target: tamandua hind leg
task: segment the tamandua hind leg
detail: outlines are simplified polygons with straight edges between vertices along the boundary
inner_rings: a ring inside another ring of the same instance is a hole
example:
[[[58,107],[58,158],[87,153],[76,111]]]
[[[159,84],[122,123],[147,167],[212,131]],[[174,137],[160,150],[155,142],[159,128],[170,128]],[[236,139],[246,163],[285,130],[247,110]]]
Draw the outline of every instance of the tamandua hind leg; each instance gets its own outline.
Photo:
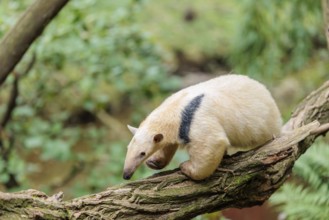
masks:
[[[213,141],[207,141],[203,143],[191,143],[189,150],[190,159],[188,161],[184,162],[180,165],[181,171],[192,179],[195,180],[201,180],[206,178],[213,174],[217,168],[221,161],[224,155],[229,144],[228,140],[225,136]]]

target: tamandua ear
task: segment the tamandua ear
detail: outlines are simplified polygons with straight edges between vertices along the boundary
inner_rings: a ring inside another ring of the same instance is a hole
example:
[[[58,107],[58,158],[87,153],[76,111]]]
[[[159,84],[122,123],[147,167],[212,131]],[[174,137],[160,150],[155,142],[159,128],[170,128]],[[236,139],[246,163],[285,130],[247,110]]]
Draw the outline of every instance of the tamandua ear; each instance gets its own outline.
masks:
[[[137,133],[138,128],[133,127],[129,125],[127,125],[128,128],[133,135],[135,135],[136,131]]]
[[[160,132],[159,134],[157,134],[153,137],[153,141],[154,143],[158,143],[162,141],[163,140],[163,136]]]

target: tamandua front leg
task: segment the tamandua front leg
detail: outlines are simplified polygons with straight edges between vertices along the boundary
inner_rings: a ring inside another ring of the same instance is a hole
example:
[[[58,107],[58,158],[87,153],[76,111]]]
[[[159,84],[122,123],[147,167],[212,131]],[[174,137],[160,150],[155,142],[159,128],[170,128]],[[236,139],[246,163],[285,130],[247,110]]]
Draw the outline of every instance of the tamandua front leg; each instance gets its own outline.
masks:
[[[153,169],[157,169],[155,170],[161,169],[168,165],[169,163],[172,159],[175,153],[178,148],[178,144],[172,144],[174,145],[169,145],[158,151],[153,154],[146,162],[147,166]]]
[[[180,168],[183,173],[189,177],[194,180],[202,180],[212,175],[217,168],[221,161],[229,145],[229,142],[225,134],[217,137],[210,137],[206,139],[206,140],[202,142],[198,141],[192,142],[189,145],[188,150],[190,157],[189,161],[183,162],[180,166]]]

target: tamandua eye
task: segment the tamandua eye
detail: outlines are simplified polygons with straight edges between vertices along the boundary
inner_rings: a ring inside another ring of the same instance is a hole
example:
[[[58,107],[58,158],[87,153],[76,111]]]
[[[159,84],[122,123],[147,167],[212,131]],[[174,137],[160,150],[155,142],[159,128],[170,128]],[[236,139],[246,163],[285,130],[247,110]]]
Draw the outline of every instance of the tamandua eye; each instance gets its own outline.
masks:
[[[145,156],[146,153],[145,152],[141,152],[140,155],[141,157]]]

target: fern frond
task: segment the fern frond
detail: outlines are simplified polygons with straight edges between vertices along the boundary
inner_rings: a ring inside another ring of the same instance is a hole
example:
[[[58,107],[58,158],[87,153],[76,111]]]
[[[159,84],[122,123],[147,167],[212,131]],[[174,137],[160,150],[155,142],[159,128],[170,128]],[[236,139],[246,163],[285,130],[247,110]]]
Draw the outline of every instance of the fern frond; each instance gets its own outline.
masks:
[[[289,220],[312,219],[325,220],[329,218],[329,159],[329,146],[323,143],[318,143],[313,146],[297,161],[293,170],[295,176],[299,177],[304,181],[304,185],[298,185],[295,183],[287,183],[282,186],[281,189],[270,198],[270,202],[281,210]]]
[[[329,178],[329,158],[328,160],[329,152],[329,146],[323,143],[317,143],[309,149],[305,155],[304,155],[297,161],[293,170],[294,174],[300,177],[307,182],[310,187],[317,189],[324,182],[328,182]],[[329,190],[329,187],[326,189]]]

